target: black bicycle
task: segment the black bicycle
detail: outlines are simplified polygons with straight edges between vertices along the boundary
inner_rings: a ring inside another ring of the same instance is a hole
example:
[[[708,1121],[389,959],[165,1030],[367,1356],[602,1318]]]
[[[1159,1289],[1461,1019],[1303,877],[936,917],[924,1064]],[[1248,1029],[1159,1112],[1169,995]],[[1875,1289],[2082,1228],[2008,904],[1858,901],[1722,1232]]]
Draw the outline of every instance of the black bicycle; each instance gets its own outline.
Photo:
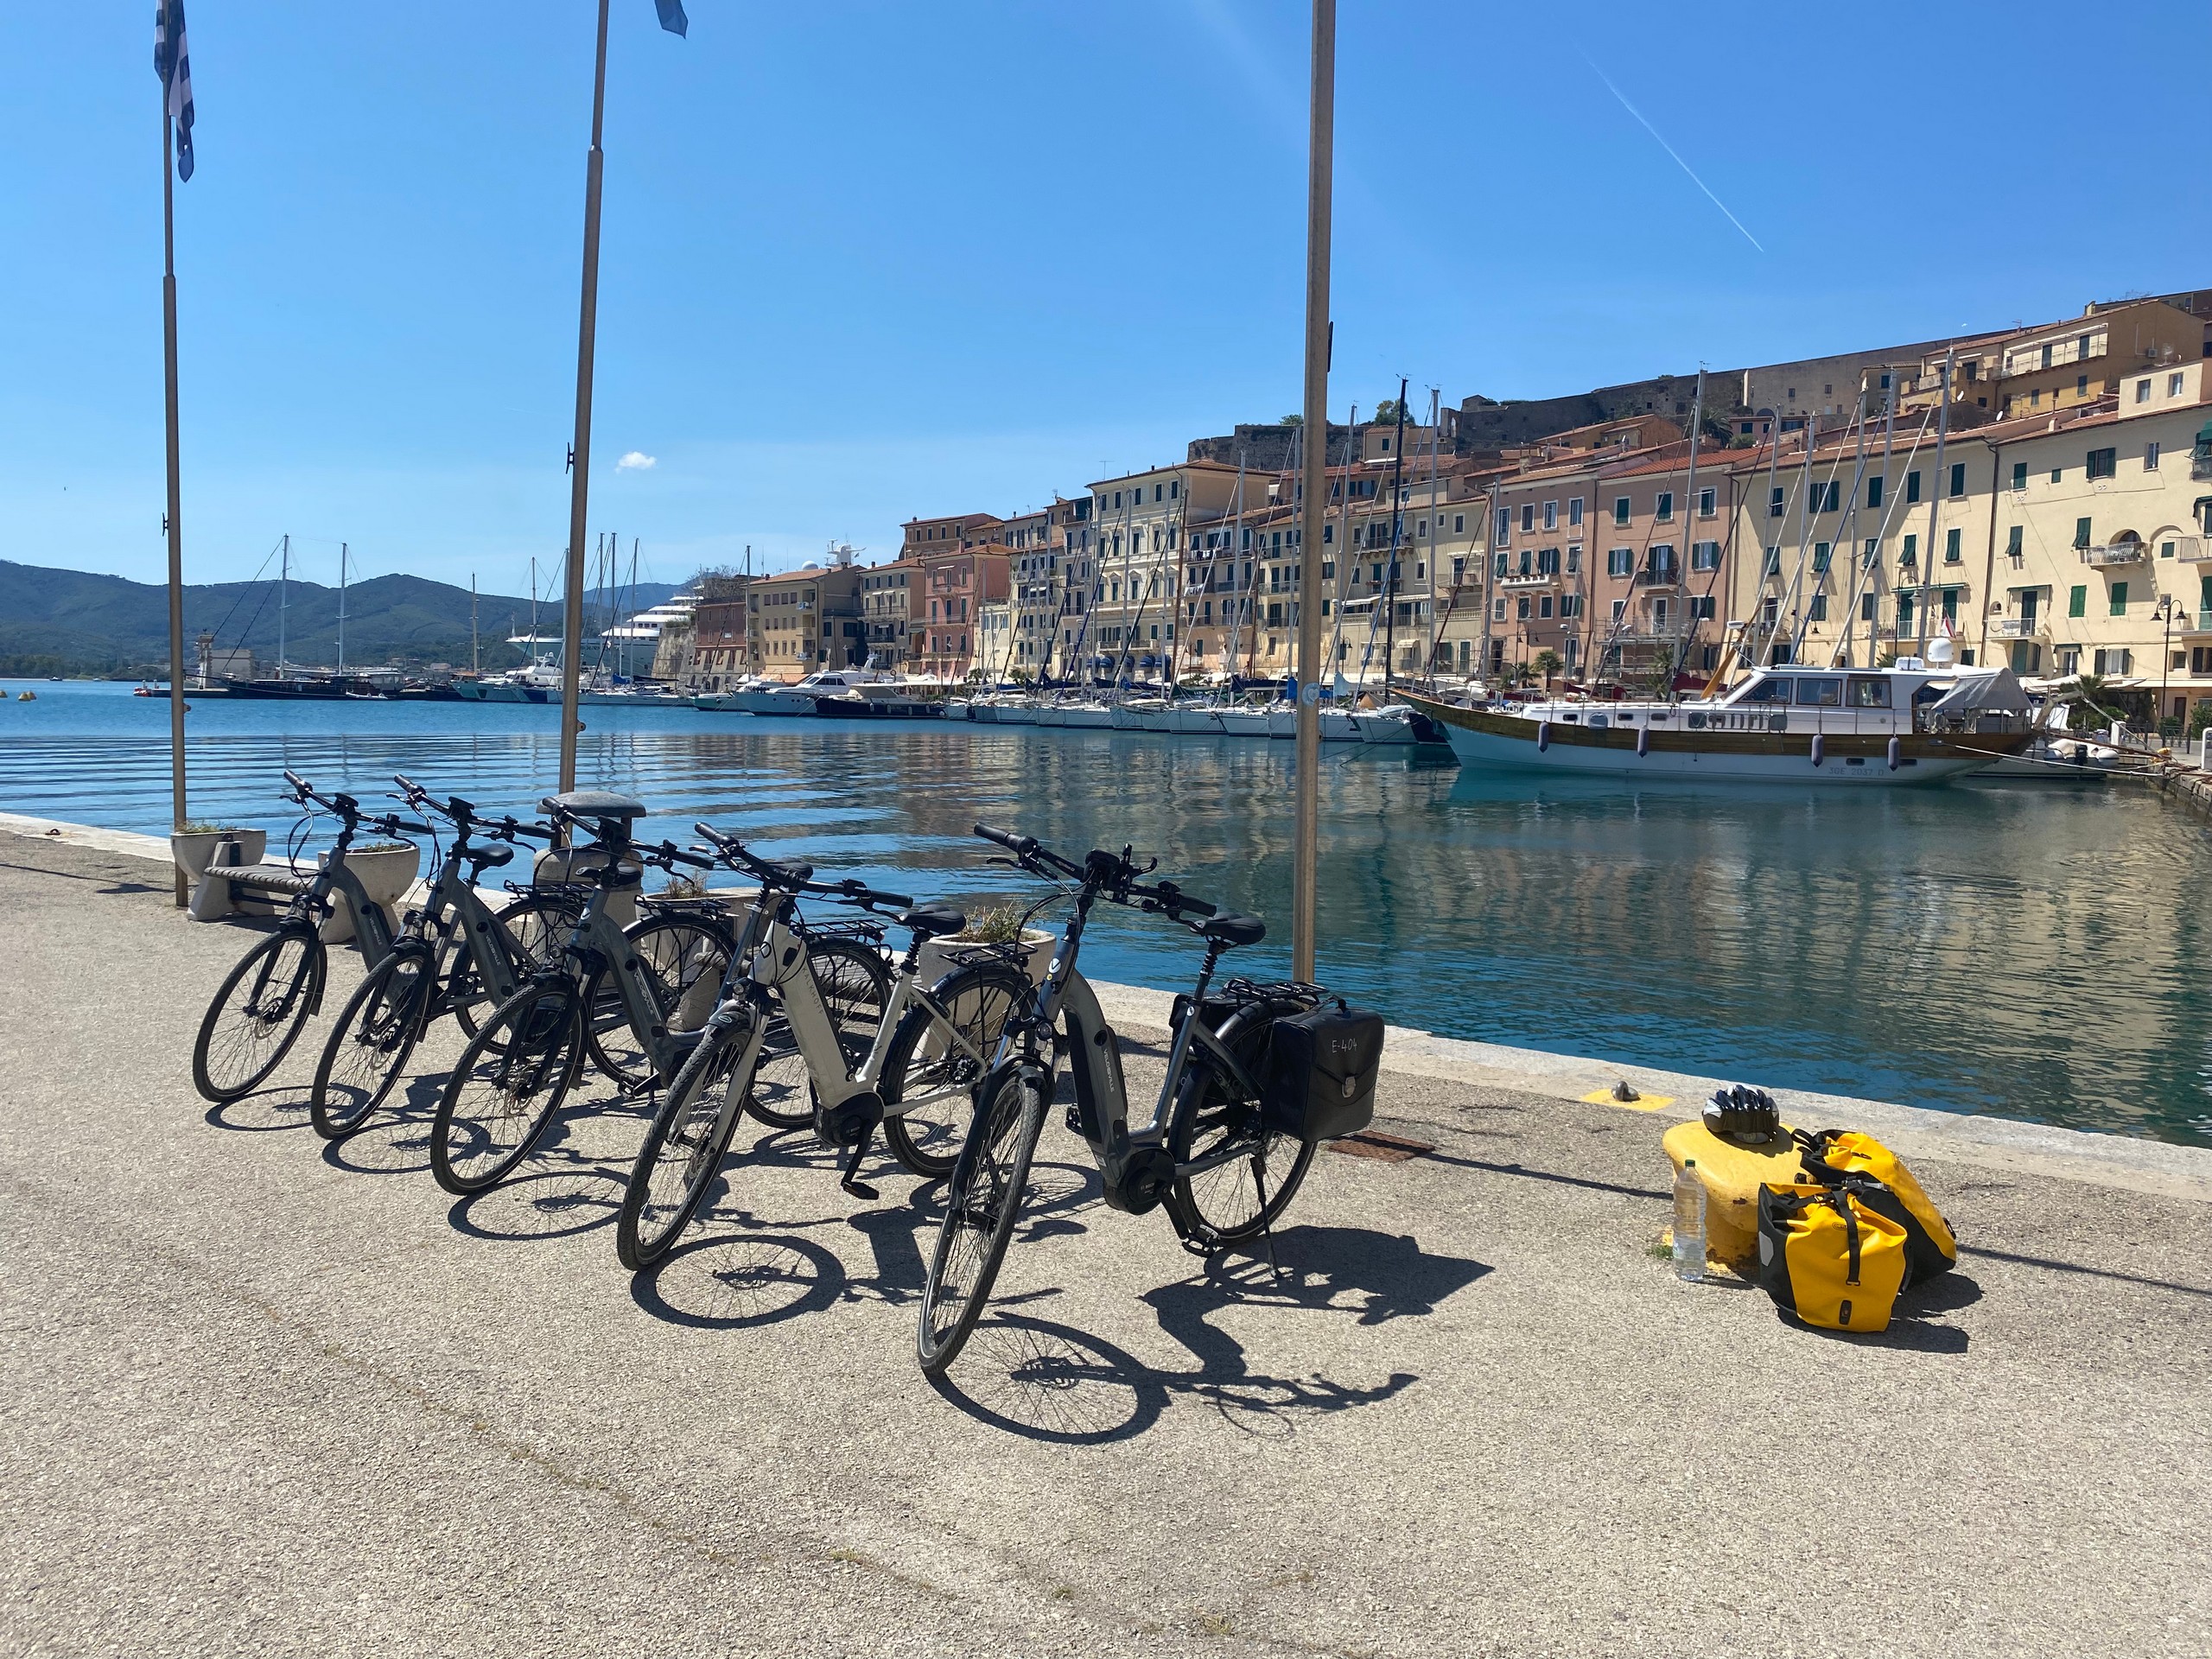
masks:
[[[1313,985],[1233,980],[1216,994],[1211,985],[1222,956],[1264,938],[1264,923],[1251,915],[1221,915],[1170,881],[1143,882],[1157,861],[1139,867],[1129,851],[1092,850],[1077,864],[1028,838],[978,825],[975,833],[1006,849],[1015,867],[1060,886],[1074,900],[1049,974],[1008,1019],[993,1065],[976,1086],[973,1122],[952,1173],[920,1309],[917,1353],[925,1372],[938,1376],[957,1358],[990,1294],[1027,1192],[1030,1166],[1061,1062],[1067,1063],[1075,1097],[1066,1121],[1092,1150],[1108,1205],[1135,1215],[1164,1205],[1185,1246],[1203,1253],[1263,1236],[1300,1190],[1319,1140],[1352,1132],[1368,1121],[1381,1044],[1381,1019],[1344,1008],[1328,1087],[1308,1090],[1311,1056],[1300,1059],[1281,1027],[1313,1028],[1329,994]],[[1090,912],[1102,899],[1164,916],[1204,939],[1206,951],[1193,990],[1177,1002],[1166,1073],[1149,1121],[1130,1126],[1118,1039],[1076,966]]]

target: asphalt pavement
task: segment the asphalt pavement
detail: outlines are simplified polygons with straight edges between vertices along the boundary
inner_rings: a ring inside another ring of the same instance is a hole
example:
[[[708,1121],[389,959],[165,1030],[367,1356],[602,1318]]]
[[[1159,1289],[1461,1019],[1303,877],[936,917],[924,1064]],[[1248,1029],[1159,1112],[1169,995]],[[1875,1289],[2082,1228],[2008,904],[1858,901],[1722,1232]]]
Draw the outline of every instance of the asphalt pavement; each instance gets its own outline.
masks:
[[[2212,1649],[2211,1210],[2171,1184],[2072,1180],[1977,1155],[1914,1161],[1967,1246],[1957,1272],[1910,1296],[1887,1334],[1846,1339],[1795,1327],[1755,1287],[1679,1283],[1654,1247],[1669,1217],[1661,1133],[1675,1119],[1426,1072],[1386,1071],[1378,1128],[1411,1156],[1322,1154],[1266,1260],[1197,1260],[1164,1221],[1105,1210],[1079,1142],[1054,1128],[989,1321],[940,1389],[915,1368],[912,1330],[938,1192],[882,1162],[873,1205],[839,1192],[833,1160],[803,1135],[746,1130],[705,1222],[659,1271],[632,1278],[615,1262],[612,1221],[645,1119],[595,1086],[509,1185],[457,1204],[426,1173],[430,1077],[350,1141],[327,1147],[305,1121],[318,1025],[267,1092],[212,1110],[191,1088],[189,1047],[207,997],[253,930],[186,918],[161,867],[99,847],[0,834],[0,1648],[10,1653],[1003,1655],[2183,1654]],[[1131,1092],[1159,1077],[1158,1033],[1136,1027]],[[359,971],[341,951],[328,1009]]]

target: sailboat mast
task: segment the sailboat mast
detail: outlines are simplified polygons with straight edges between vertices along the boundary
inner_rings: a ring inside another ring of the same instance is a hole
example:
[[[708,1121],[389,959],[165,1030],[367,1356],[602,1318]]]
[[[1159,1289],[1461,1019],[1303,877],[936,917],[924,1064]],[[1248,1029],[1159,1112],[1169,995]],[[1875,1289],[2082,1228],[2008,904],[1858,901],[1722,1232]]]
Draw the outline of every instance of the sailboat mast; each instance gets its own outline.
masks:
[[[1427,584],[1428,620],[1424,667],[1429,689],[1433,692],[1439,630],[1434,590],[1437,585],[1442,529],[1441,499],[1439,490],[1440,429],[1440,387],[1432,387],[1431,435],[1431,468],[1428,499],[1428,522],[1431,527],[1427,552]]]
[[[1395,596],[1399,577],[1399,557],[1402,525],[1402,479],[1406,394],[1408,388],[1408,378],[1402,376],[1400,397],[1397,400],[1392,477],[1393,505],[1390,543],[1384,593],[1385,617],[1385,644],[1384,684],[1386,698],[1390,689],[1394,670]]]
[[[287,628],[289,569],[289,532],[283,536],[280,572],[279,649],[277,664],[277,677],[281,680],[286,677]]]
[[[1934,577],[1941,510],[1945,486],[1944,463],[1955,353],[1955,346],[1947,349],[1939,393],[1937,442],[1934,467],[1934,483],[1930,492],[1928,543],[1923,550],[1915,573],[1919,593],[1916,653],[1924,665],[1929,630],[1929,611],[1935,599]]]
[[[531,611],[530,639],[527,649],[531,663],[534,665],[537,660],[537,582],[535,567],[535,556],[530,556]]]
[[[472,571],[471,579],[472,674],[480,672],[480,654],[478,629],[478,600],[476,575]]]
[[[337,631],[337,667],[341,676],[345,667],[345,635],[348,554],[347,543],[341,542],[340,582]]]

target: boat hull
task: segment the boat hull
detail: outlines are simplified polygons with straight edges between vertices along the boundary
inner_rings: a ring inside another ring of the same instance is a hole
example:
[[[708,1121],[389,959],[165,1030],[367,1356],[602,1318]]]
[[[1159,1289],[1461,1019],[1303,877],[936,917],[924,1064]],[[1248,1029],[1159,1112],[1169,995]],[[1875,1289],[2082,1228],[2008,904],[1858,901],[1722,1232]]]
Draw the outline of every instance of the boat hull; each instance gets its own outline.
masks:
[[[1265,710],[1255,709],[1222,709],[1214,711],[1215,722],[1225,735],[1264,738],[1268,735],[1268,716]]]
[[[1173,714],[1173,730],[1181,734],[1218,736],[1223,734],[1224,729],[1217,710],[1211,708],[1178,708]]]
[[[1823,738],[1820,764],[1815,765],[1813,732],[1719,733],[1618,728],[1596,729],[1463,708],[1414,696],[1410,704],[1441,727],[1464,767],[1661,780],[1740,784],[1808,784],[1891,787],[1930,785],[1980,769],[2025,744],[2030,734],[1975,734],[1957,741],[1936,734],[1899,734],[1897,767],[1889,765],[1889,739],[1879,734],[1827,734]]]

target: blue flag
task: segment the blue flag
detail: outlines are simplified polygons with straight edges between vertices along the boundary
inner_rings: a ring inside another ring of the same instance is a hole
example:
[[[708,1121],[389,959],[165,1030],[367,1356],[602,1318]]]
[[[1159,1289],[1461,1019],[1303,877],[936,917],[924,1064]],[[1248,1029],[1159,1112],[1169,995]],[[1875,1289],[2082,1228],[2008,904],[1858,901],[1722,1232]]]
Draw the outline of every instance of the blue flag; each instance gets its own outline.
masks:
[[[688,21],[681,0],[656,0],[659,21],[664,29],[688,39]]]
[[[177,175],[181,181],[188,181],[194,171],[193,129],[194,114],[182,0],[157,0],[156,58],[156,72],[166,90],[166,108],[168,118],[175,123]]]

